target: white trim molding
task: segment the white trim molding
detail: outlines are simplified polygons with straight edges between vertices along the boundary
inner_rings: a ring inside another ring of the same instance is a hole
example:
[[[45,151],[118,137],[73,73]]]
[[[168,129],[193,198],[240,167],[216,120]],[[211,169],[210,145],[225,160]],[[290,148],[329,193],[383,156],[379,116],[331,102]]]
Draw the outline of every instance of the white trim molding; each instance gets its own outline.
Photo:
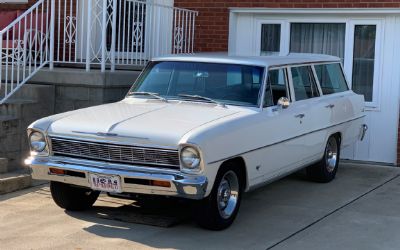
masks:
[[[347,15],[348,14],[400,14],[400,8],[341,8],[309,8],[305,9],[301,8],[249,8],[231,7],[229,9],[231,13],[241,13],[264,14],[274,14],[278,13],[283,14],[316,14],[314,13],[323,14],[343,14]]]

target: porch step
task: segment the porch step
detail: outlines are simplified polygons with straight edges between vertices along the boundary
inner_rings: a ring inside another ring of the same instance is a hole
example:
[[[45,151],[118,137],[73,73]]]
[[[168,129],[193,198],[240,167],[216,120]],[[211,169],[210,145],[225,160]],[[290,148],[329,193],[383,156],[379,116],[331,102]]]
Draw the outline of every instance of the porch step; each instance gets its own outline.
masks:
[[[8,168],[8,159],[6,158],[0,158],[0,174],[3,174],[7,172]]]
[[[0,174],[0,194],[3,194],[19,190],[30,187],[32,184],[32,178],[30,174],[25,170],[21,170],[17,171],[3,174]]]

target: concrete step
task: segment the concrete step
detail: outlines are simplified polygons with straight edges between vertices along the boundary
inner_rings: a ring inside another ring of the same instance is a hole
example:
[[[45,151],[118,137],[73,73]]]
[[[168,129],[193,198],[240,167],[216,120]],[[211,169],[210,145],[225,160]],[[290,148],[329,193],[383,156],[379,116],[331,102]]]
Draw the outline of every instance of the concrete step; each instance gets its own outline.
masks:
[[[4,194],[30,187],[32,184],[32,178],[30,174],[25,170],[19,170],[21,171],[12,172],[4,174],[0,174],[0,194]]]
[[[8,170],[8,159],[6,158],[0,158],[0,174],[3,174],[7,172]]]

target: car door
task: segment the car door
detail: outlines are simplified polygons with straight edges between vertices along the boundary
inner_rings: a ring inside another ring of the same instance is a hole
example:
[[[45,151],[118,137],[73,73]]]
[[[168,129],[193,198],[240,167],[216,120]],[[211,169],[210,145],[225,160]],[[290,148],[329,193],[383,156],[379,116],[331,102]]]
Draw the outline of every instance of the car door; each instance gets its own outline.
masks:
[[[306,132],[305,128],[308,124],[311,116],[307,110],[309,105],[307,101],[297,102],[295,101],[289,79],[290,73],[288,74],[287,68],[273,68],[268,71],[266,90],[264,96],[264,104],[263,111],[260,115],[263,117],[262,122],[262,128],[266,132],[260,135],[268,146],[263,148],[259,153],[262,160],[260,170],[262,175],[262,180],[267,180],[279,175],[283,174],[296,168],[303,164],[304,155],[307,149],[303,149],[305,145],[302,139],[302,135]],[[289,107],[284,107],[278,104],[280,98],[287,97],[291,101]]]
[[[294,100],[292,106],[294,114],[298,124],[298,135],[286,143],[295,153],[298,158],[297,161],[296,167],[302,166],[313,162],[319,159],[323,154],[325,146],[326,131],[325,130],[331,123],[331,112],[326,112],[326,104],[321,96],[321,91],[315,80],[313,70],[311,65],[303,65],[299,66],[290,67],[288,73]]]
[[[330,125],[334,126],[346,123],[358,117],[362,116],[361,112],[363,107],[359,105],[361,97],[350,91],[343,73],[342,68],[339,62],[329,63],[317,64],[313,66],[315,71],[316,79],[318,82],[324,97],[326,111],[331,113]],[[350,123],[352,124],[347,124],[346,129],[342,129],[342,148],[354,142],[357,138],[359,134],[359,130],[363,121],[361,120]]]

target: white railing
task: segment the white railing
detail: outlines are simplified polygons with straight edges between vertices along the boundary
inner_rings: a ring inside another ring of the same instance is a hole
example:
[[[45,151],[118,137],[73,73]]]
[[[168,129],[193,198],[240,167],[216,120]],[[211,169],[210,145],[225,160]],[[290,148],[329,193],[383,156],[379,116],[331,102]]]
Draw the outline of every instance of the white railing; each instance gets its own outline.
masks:
[[[55,65],[66,64],[80,65],[89,71],[93,68],[100,68],[103,72],[108,69],[114,71],[116,67],[129,66],[142,66],[153,57],[173,53],[192,53],[194,45],[196,12],[157,3],[152,0],[145,1],[139,0],[40,0],[33,6],[4,29],[0,31],[1,42],[0,47],[0,105],[44,66],[48,65],[52,70]]]
[[[189,53],[193,52],[194,32],[194,25],[197,12],[158,4],[153,2],[136,0],[57,0],[55,25],[56,33],[54,62],[69,63],[80,63],[86,65],[87,71],[94,65],[99,65],[103,71],[108,67],[113,70],[117,65],[144,65],[151,57],[173,53]]]
[[[6,27],[0,31],[0,105],[15,92],[37,72],[49,62],[50,48],[50,21],[51,17],[50,13],[50,0],[40,0]]]

